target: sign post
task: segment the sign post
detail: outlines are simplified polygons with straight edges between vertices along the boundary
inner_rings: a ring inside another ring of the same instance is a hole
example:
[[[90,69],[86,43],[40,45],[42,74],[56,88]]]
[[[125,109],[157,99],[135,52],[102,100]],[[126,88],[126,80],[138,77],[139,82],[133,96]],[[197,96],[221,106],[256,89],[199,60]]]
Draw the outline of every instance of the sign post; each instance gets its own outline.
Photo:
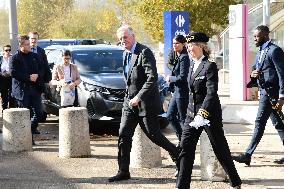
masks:
[[[164,14],[164,72],[166,75],[170,72],[167,66],[168,60],[168,55],[172,46],[172,40],[177,34],[185,35],[189,33],[189,22],[190,24],[189,16],[189,12],[187,11],[165,11]]]

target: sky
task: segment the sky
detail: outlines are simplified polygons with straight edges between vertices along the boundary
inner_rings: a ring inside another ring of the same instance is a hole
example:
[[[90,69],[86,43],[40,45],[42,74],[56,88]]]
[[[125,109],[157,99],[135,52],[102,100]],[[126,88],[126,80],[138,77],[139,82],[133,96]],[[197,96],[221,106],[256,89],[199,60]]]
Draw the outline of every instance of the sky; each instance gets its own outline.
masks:
[[[0,0],[0,8],[4,8],[8,7],[8,1],[10,0]]]

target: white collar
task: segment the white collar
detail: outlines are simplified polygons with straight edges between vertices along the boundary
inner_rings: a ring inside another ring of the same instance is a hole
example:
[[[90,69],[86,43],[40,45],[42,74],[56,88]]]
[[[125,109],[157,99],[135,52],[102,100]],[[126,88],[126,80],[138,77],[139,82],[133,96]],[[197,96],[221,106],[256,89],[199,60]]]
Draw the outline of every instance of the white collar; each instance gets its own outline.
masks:
[[[197,60],[197,59],[192,58],[192,59],[194,62],[193,68],[193,72],[195,72],[199,66],[205,56],[203,54],[200,59]]]
[[[203,55],[198,59],[192,58],[194,62],[200,64],[205,56]]]

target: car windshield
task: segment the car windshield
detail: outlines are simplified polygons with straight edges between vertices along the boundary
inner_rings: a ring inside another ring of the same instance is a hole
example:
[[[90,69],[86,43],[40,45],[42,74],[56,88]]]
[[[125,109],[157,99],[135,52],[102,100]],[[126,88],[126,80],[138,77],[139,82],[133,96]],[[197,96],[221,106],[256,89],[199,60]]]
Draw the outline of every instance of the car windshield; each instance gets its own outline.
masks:
[[[58,41],[54,40],[46,41],[40,41],[39,39],[38,43],[38,47],[39,46],[42,48],[46,48],[47,46],[54,45],[75,45],[76,43],[76,41],[75,40],[63,41],[65,40]]]
[[[121,50],[92,50],[86,51],[88,50],[81,51],[77,50],[79,51],[73,51],[72,58],[73,62],[77,65],[79,72],[87,72],[106,73],[110,72],[113,73],[118,72],[122,72],[123,70],[123,62],[122,57],[123,51]]]

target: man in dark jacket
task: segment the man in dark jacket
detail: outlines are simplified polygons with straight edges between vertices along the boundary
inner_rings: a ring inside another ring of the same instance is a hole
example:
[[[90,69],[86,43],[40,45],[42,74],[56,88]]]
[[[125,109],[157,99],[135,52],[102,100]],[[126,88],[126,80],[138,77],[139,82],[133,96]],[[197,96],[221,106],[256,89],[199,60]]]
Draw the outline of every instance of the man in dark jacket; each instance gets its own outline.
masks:
[[[35,131],[38,125],[38,123],[42,115],[41,100],[41,95],[44,91],[45,87],[44,86],[44,81],[43,77],[40,72],[40,62],[38,58],[37,54],[30,52],[30,46],[29,37],[26,35],[19,37],[19,49],[17,53],[12,57],[12,65],[11,69],[12,81],[12,92],[11,96],[15,98],[19,107],[22,107],[30,109],[32,113],[31,125],[32,133],[35,134]]]
[[[158,121],[158,116],[161,111],[161,105],[157,82],[158,77],[155,58],[151,50],[147,47],[135,41],[135,37],[132,28],[128,26],[122,26],[117,31],[117,36],[125,50],[123,57],[124,74],[126,83],[126,94],[123,105],[121,122],[120,126],[118,144],[118,156],[119,172],[114,176],[109,178],[109,182],[124,180],[130,179],[129,167],[130,161],[130,154],[132,143],[132,139],[136,127],[138,123],[142,129],[151,141],[168,151],[175,161],[178,155],[178,151],[174,144],[171,143],[165,136],[161,134]]]
[[[251,78],[256,81],[259,86],[260,92],[259,108],[255,122],[255,127],[253,135],[250,143],[246,150],[246,152],[238,156],[233,157],[234,160],[241,163],[244,163],[249,166],[251,161],[251,157],[253,153],[261,139],[263,135],[268,118],[270,117],[273,124],[277,130],[283,144],[284,146],[284,126],[282,121],[279,116],[277,111],[281,111],[284,101],[284,53],[282,49],[278,46],[272,43],[269,37],[269,27],[261,25],[255,29],[254,34],[254,39],[256,47],[259,47],[259,51],[257,53],[254,65],[253,66],[251,74]],[[280,164],[284,164],[284,157],[273,162]],[[272,106],[272,99],[276,102]]]
[[[49,93],[48,92],[47,88],[50,86],[48,84],[50,80],[51,82],[52,76],[51,71],[49,66],[48,64],[47,57],[45,53],[45,50],[38,46],[38,42],[39,36],[38,32],[34,31],[28,33],[31,47],[31,52],[36,53],[40,62],[39,65],[39,71],[42,78],[42,80],[45,84],[45,89],[43,93],[42,94],[44,95],[44,99],[49,99],[51,98]],[[34,130],[35,134],[40,134],[40,133],[37,128]]]

